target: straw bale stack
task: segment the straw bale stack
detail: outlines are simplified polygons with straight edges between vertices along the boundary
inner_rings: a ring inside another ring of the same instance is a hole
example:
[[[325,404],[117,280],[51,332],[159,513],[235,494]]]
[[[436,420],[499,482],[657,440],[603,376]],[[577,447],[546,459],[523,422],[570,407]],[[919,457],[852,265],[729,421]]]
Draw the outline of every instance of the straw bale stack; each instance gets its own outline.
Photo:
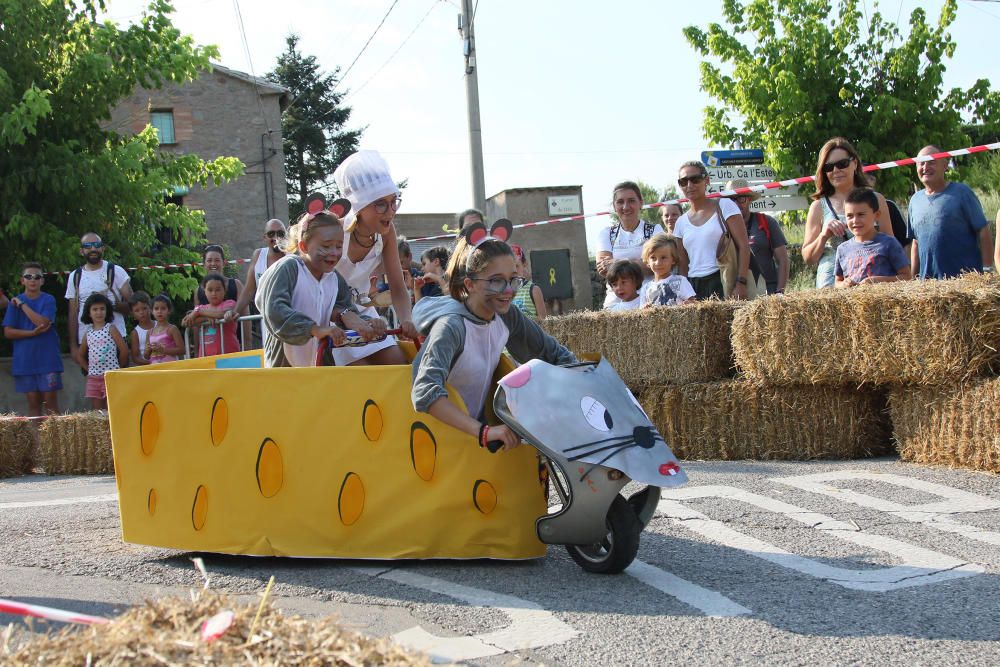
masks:
[[[105,412],[94,411],[48,418],[39,431],[39,463],[49,475],[61,474],[114,474],[113,458],[108,417]]]
[[[712,300],[674,307],[662,307],[620,312],[576,312],[565,316],[546,318],[544,324],[547,331],[579,357],[598,354],[608,359],[625,382],[636,391],[650,384],[679,384],[711,381],[731,377],[733,373],[730,331],[734,313],[743,304]]]
[[[0,478],[18,476],[31,473],[35,463],[38,445],[37,427],[31,420],[14,415],[0,415]]]
[[[65,629],[53,635],[38,635],[4,657],[4,665],[27,667],[31,665],[249,665],[430,665],[428,661],[391,645],[387,640],[374,640],[343,629],[330,620],[308,620],[295,616],[285,617],[268,604],[254,626],[257,605],[240,605],[217,594],[205,591],[195,601],[180,599],[163,599],[133,608],[106,624]],[[224,610],[235,612],[233,624],[217,639],[208,643],[202,639],[200,629],[205,620]]]
[[[878,392],[834,387],[798,387],[793,391],[773,386],[759,386],[742,379],[679,386],[663,385],[648,388],[638,397],[649,417],[678,457],[683,459],[764,460],[848,459],[885,454],[890,451],[884,395]]]
[[[836,385],[851,386],[897,384],[925,386],[956,383],[1000,366],[1000,278],[976,274],[953,280],[879,284],[840,290],[817,290],[759,299],[749,303],[735,315],[732,330],[732,347],[737,367],[753,382],[786,385]]]
[[[902,459],[918,463],[940,464],[996,473],[1000,473],[1000,378],[989,378],[944,388],[896,388],[890,394],[889,406],[893,424],[893,436]]]

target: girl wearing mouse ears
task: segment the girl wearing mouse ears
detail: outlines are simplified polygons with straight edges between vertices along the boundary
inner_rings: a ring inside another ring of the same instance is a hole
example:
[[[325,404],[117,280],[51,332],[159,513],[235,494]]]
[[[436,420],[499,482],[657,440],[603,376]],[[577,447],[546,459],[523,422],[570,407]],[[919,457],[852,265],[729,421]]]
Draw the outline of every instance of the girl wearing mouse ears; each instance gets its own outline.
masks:
[[[545,332],[538,324],[512,305],[513,297],[525,280],[519,275],[513,252],[506,242],[512,229],[510,220],[499,220],[488,233],[482,222],[464,226],[448,266],[450,295],[422,298],[414,308],[413,315],[420,333],[427,336],[413,363],[413,385],[411,397],[415,410],[424,412],[476,438],[481,447],[492,441],[503,441],[505,450],[517,446],[521,439],[505,425],[490,426],[483,421],[483,414],[493,376],[505,347],[518,363],[538,358],[552,364],[575,363],[574,355]],[[447,384],[454,388],[465,404],[467,413],[448,400]]]
[[[393,307],[404,335],[416,339],[417,331],[412,320],[410,295],[405,286],[400,263],[396,230],[392,221],[401,201],[400,192],[389,171],[388,165],[377,151],[365,150],[350,155],[335,171],[334,177],[342,196],[351,202],[350,210],[343,218],[345,235],[342,257],[336,268],[355,296],[355,303],[362,315],[372,318],[379,317],[368,296],[371,275],[385,274],[389,284]],[[336,365],[407,364],[405,356],[396,344],[394,337],[390,336],[383,341],[361,347],[333,349]]]

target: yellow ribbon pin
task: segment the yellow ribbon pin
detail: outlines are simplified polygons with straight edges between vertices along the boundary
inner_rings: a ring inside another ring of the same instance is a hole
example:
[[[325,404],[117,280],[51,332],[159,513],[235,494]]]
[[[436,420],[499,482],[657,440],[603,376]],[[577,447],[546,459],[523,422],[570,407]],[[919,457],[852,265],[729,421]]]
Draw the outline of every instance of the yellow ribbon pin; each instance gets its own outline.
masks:
[[[549,279],[550,285],[555,285],[557,281],[555,268],[550,268],[549,271]]]

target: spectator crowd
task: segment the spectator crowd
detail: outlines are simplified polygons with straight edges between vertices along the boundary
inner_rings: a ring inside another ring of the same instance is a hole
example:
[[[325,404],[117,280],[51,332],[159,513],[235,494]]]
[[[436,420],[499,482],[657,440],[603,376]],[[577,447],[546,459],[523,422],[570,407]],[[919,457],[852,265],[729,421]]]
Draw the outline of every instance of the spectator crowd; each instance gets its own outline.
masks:
[[[480,261],[506,267],[510,255],[511,277],[479,278],[467,274],[478,248],[469,229],[485,229],[485,215],[471,208],[456,218],[461,238],[454,247],[434,246],[415,258],[407,239],[397,236],[392,220],[402,198],[381,157],[373,151],[361,151],[344,162],[334,175],[345,198],[318,213],[305,213],[290,230],[277,218],[265,222],[261,247],[254,252],[243,280],[226,276],[224,248],[209,244],[203,251],[204,277],[192,297],[193,307],[179,321],[198,335],[190,342],[171,320],[174,307],[170,297],[133,290],[127,270],[105,259],[106,244],[95,232],[81,236],[79,252],[84,262],[67,277],[68,343],[71,359],[86,375],[85,396],[94,408],[107,408],[104,373],[125,366],[165,363],[187,356],[210,356],[263,346],[266,365],[314,365],[319,340],[327,336],[340,343],[349,328],[371,345],[335,348],[332,356],[336,365],[406,363],[388,330],[413,338],[422,334],[413,318],[422,302],[440,298],[469,299],[486,312],[493,308],[511,326],[505,309],[509,304],[531,322],[546,318],[546,307],[541,288],[532,282],[526,250],[504,239]],[[749,299],[786,291],[790,269],[788,245],[778,221],[751,208],[759,193],[709,198],[710,174],[702,162],[690,161],[679,167],[676,183],[689,205],[662,204],[660,225],[642,220],[643,198],[638,184],[625,180],[612,189],[613,222],[599,232],[595,270],[608,283],[604,309],[621,310],[685,304],[711,298]],[[968,271],[991,271],[1000,260],[1000,239],[994,242],[983,207],[970,187],[947,179],[948,158],[917,162],[916,173],[924,188],[912,195],[905,220],[896,204],[873,189],[856,149],[844,138],[832,138],[819,151],[816,170],[817,191],[807,213],[801,256],[816,268],[816,288],[845,288],[896,280],[949,278]],[[56,299],[42,290],[46,273],[40,262],[25,262],[20,271],[21,293],[11,298],[0,292],[4,336],[12,342],[15,392],[26,394],[29,415],[58,414],[64,369],[56,327]],[[746,188],[745,180],[726,182],[725,190]],[[920,156],[941,152],[936,146],[926,146]],[[477,279],[487,281],[480,293]]]

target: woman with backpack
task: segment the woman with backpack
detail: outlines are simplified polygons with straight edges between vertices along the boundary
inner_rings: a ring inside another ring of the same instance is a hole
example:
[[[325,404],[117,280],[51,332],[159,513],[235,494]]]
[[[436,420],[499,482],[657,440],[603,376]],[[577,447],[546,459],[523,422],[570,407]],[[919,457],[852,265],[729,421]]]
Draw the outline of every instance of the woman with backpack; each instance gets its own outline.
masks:
[[[624,181],[614,186],[612,202],[617,221],[601,230],[598,237],[596,267],[599,275],[604,279],[610,266],[617,260],[633,260],[641,263],[642,249],[645,242],[655,234],[665,232],[660,224],[653,224],[642,220],[640,216],[643,206],[642,194],[638,185],[630,181]],[[606,309],[620,301],[613,291],[607,290],[603,307]]]

